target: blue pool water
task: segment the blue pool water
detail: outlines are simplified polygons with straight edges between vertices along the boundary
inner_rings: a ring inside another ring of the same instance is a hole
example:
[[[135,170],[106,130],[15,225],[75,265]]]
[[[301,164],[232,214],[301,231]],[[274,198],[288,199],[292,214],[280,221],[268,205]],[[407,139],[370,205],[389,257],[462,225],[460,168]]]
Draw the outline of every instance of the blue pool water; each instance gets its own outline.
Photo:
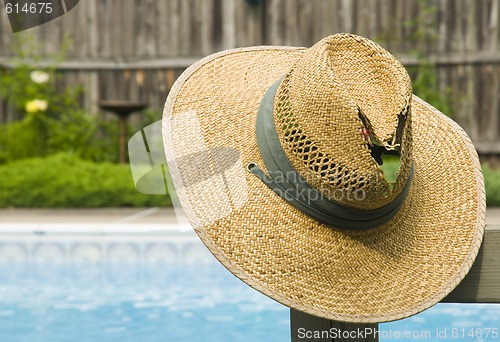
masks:
[[[270,342],[290,341],[289,309],[256,292],[237,279],[216,262],[190,263],[177,262],[173,263],[155,262],[143,257],[135,261],[121,262],[109,257],[105,260],[89,261],[38,260],[32,257],[21,262],[9,260],[0,261],[0,341],[44,341],[143,341]],[[380,341],[426,340],[431,341],[500,341],[499,333],[487,329],[500,327],[500,307],[496,305],[471,305],[441,304],[425,312],[405,320],[381,325]],[[46,248],[45,255],[54,255],[54,251],[48,253]],[[411,333],[413,338],[403,337]]]
[[[0,341],[208,341],[287,341],[290,335],[287,309],[247,287],[221,267],[214,265],[207,267],[180,267],[160,265],[124,265],[107,263],[99,265],[43,264],[23,265],[23,269],[0,269],[0,323]]]

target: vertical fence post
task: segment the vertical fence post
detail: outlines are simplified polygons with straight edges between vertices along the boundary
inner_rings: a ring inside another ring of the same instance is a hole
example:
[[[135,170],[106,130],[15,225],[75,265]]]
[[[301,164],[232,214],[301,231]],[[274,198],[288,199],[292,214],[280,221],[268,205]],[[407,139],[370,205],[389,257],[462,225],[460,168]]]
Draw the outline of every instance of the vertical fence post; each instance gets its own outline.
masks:
[[[291,331],[291,342],[303,342],[301,341],[314,342],[378,342],[378,323],[351,323],[339,322],[317,317],[292,309],[290,310]]]

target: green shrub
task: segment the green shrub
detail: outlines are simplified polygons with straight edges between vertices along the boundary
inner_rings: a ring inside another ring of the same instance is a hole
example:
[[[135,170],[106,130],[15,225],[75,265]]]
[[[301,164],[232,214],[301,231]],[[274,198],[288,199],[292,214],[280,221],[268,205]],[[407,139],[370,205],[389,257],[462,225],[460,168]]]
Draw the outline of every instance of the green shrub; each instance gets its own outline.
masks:
[[[408,71],[411,76],[413,93],[423,100],[427,102],[446,115],[451,117],[452,109],[451,87],[447,87],[443,89],[440,88],[438,76],[438,70],[436,64],[431,63],[420,57],[419,65],[414,67],[408,67]],[[463,99],[457,98],[452,99],[458,104]]]
[[[399,170],[400,164],[399,158],[396,156],[388,155],[384,155],[382,156],[383,162],[384,163],[380,166],[384,173],[384,176],[386,180],[390,183],[392,183],[396,181]]]
[[[10,105],[9,109],[17,114],[18,120],[0,125],[0,164],[25,158],[49,155],[59,152],[67,152],[75,154],[83,158],[98,161],[106,160],[111,161],[116,161],[117,140],[117,130],[105,122],[99,122],[95,115],[90,115],[81,108],[78,100],[82,89],[78,86],[66,87],[60,92],[56,86],[57,75],[52,69],[36,70],[22,63],[11,69],[0,71],[0,99],[6,100]],[[33,74],[37,75],[42,78],[42,83],[36,78]]]
[[[486,198],[487,206],[500,206],[500,170],[492,168],[486,165],[483,165],[482,168],[485,181],[486,194]]]
[[[31,158],[8,163],[0,166],[0,208],[11,207],[53,208],[102,207],[163,207],[172,205],[170,197],[166,196],[141,194],[135,189],[129,166],[104,162],[98,163],[80,159],[75,155],[64,153],[42,158]],[[483,170],[485,181],[488,206],[500,206],[500,170],[483,165]],[[385,160],[383,168],[389,181],[393,181],[399,164],[392,160]]]
[[[162,207],[171,205],[170,196],[148,195],[137,192],[134,186],[129,166],[109,163],[105,162],[99,163],[83,160],[72,154],[65,153],[42,158],[38,157],[11,162],[0,166],[0,207],[68,208],[87,207],[146,207],[155,206]]]
[[[82,158],[97,161],[117,161],[118,137],[115,120],[111,123],[99,120],[95,115],[86,112],[80,105],[81,98],[84,91],[82,85],[76,84],[67,85],[61,82],[61,73],[56,72],[56,64],[63,59],[66,51],[72,43],[68,36],[64,37],[63,48],[58,55],[50,56],[53,61],[52,66],[41,68],[35,68],[32,62],[37,60],[36,47],[31,36],[26,36],[27,40],[19,37],[14,42],[11,54],[18,57],[12,68],[0,69],[0,99],[8,104],[7,108],[13,121],[0,125],[0,164],[22,159],[49,155],[60,152],[68,152],[77,155]]]
[[[500,206],[500,170],[492,168],[490,166],[483,164],[482,167],[485,182],[486,194],[486,198],[487,206]],[[384,156],[384,160],[384,164],[382,165],[386,178],[390,182],[395,181],[397,172],[399,167],[399,164],[397,160],[388,156]],[[386,157],[390,157],[387,160]]]

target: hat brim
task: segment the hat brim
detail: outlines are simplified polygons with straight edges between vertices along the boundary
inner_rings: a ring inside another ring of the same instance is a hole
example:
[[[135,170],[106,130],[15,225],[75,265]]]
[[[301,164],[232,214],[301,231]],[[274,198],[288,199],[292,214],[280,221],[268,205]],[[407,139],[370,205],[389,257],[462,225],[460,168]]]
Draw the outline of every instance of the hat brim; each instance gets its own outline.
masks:
[[[266,46],[224,51],[207,57],[188,68],[178,79],[171,90],[165,106],[163,121],[164,146],[171,174],[182,206],[200,238],[217,259],[231,272],[250,286],[279,302],[300,311],[329,319],[351,322],[383,322],[404,318],[422,311],[437,303],[455,288],[468,272],[479,250],[485,226],[485,198],[484,183],[477,154],[468,136],[456,123],[416,96],[412,99],[412,124],[414,175],[409,192],[401,209],[394,218],[382,226],[364,231],[351,231],[332,228],[314,220],[279,197],[256,177],[245,170],[252,161],[263,167],[256,140],[255,125],[257,110],[265,91],[289,70],[293,63],[306,49],[299,48]],[[212,152],[222,149],[226,153],[216,155]]]

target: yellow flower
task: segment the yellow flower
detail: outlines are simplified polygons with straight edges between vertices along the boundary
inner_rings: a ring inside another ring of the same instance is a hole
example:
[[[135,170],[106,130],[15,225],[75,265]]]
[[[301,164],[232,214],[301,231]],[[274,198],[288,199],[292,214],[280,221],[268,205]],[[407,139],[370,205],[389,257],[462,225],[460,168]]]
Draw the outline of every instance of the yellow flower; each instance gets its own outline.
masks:
[[[48,104],[46,100],[34,99],[35,100],[28,101],[26,104],[25,108],[26,112],[31,113],[42,111],[42,112],[46,110],[48,106]]]
[[[30,72],[30,77],[32,81],[38,84],[42,84],[48,82],[49,80],[49,74],[43,71],[37,70]]]

